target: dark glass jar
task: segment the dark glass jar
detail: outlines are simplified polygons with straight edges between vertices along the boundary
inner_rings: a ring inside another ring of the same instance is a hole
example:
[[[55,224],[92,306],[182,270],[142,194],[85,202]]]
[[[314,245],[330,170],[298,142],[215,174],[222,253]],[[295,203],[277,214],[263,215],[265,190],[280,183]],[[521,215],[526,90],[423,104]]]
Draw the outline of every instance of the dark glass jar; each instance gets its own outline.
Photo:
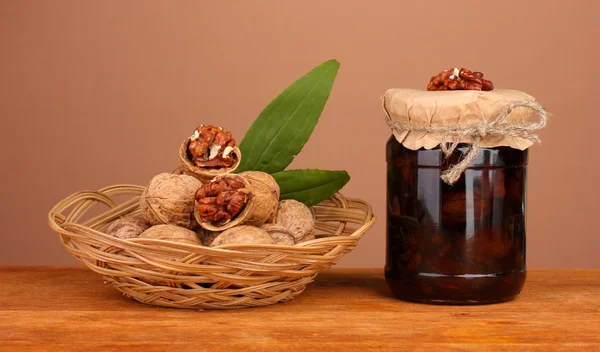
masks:
[[[523,287],[526,275],[525,254],[525,197],[527,152],[505,147],[481,148],[478,155],[454,185],[447,185],[440,178],[441,173],[451,165],[456,164],[462,155],[468,151],[467,145],[459,145],[447,160],[439,147],[431,150],[410,150],[404,147],[392,136],[387,144],[387,252],[385,274],[388,285],[395,296],[404,300],[428,303],[453,304],[485,304],[510,300],[517,296]]]

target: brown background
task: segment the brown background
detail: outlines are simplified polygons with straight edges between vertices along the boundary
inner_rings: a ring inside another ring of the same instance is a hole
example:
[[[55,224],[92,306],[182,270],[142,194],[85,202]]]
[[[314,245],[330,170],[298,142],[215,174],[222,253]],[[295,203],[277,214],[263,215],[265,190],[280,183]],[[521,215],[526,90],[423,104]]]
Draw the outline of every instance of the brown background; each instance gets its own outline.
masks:
[[[370,201],[380,220],[340,266],[383,267],[385,242],[385,179],[384,144],[389,134],[378,100],[388,87],[424,87],[431,76],[443,69],[456,66],[482,71],[497,87],[519,89],[533,95],[555,115],[542,135],[544,145],[531,147],[528,198],[528,263],[530,267],[600,267],[598,224],[598,182],[600,171],[597,142],[600,126],[597,103],[599,92],[600,1],[455,1],[328,1],[206,1],[191,2],[103,1],[0,1],[0,115],[2,119],[2,194],[0,264],[75,264],[46,224],[46,214],[53,204],[74,191],[119,183],[145,184],[152,175],[174,168],[179,144],[199,123],[222,125],[240,138],[264,106],[290,83],[314,66],[332,57],[341,61],[341,67],[333,93],[311,140],[291,167],[347,169],[353,178],[343,192]]]

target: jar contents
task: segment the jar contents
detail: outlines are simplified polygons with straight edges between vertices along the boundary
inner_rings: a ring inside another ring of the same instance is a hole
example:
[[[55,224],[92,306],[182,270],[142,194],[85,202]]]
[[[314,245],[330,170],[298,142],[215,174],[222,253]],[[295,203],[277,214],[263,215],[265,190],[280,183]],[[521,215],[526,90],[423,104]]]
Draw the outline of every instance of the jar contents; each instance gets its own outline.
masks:
[[[517,296],[523,286],[526,274],[525,255],[525,195],[527,152],[507,147],[481,148],[476,158],[454,185],[448,185],[440,180],[441,173],[451,165],[455,165],[467,150],[468,145],[459,145],[450,157],[445,158],[439,147],[429,150],[421,149],[413,151],[403,146],[392,136],[387,145],[388,182],[387,189],[387,253],[385,273],[389,287],[397,298],[416,302],[451,304],[483,304],[509,300]]]

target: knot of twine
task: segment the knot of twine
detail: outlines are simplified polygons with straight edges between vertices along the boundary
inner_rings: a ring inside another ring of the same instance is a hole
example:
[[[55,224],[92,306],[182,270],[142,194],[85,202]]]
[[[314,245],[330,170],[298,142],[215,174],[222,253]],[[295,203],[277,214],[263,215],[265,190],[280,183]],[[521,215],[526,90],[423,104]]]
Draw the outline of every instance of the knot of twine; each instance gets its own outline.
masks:
[[[442,173],[441,178],[444,182],[450,185],[454,184],[460,177],[470,163],[475,159],[479,152],[481,139],[485,138],[489,135],[497,135],[517,137],[540,143],[540,139],[534,132],[545,127],[549,113],[538,103],[529,101],[513,101],[503,108],[503,109],[495,118],[490,121],[474,125],[414,125],[406,123],[395,122],[388,119],[387,123],[393,130],[400,131],[410,131],[443,132],[441,143],[441,149],[447,159],[450,156],[461,141],[467,136],[471,136],[473,140],[470,149],[462,159],[456,164],[446,170]],[[540,118],[539,122],[511,123],[503,123],[513,110],[518,107],[525,107],[534,110],[539,114]],[[453,142],[448,142],[448,137],[455,137]]]

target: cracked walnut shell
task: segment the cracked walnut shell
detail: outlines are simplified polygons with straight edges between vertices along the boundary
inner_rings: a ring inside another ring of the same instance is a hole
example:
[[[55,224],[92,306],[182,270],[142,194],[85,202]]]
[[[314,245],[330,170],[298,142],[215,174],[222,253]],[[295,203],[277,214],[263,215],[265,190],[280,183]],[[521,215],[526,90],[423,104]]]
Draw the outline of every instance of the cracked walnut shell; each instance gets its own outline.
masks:
[[[249,171],[243,173],[220,176],[203,185],[195,195],[196,206],[194,210],[194,215],[199,223],[204,229],[212,231],[222,231],[240,225],[246,225],[259,226],[274,219],[277,209],[280,191],[279,187],[273,177],[266,173],[255,171]]]
[[[200,219],[213,222],[214,224],[223,225],[227,224],[239,214],[245,206],[248,199],[248,190],[247,185],[241,177],[218,177],[202,185],[197,191],[195,195],[196,207],[197,214]]]
[[[167,173],[163,173],[154,177],[149,183],[140,198],[140,204],[143,218],[152,225],[167,224],[171,224],[183,227],[189,229],[196,227],[197,223],[193,215],[195,206],[194,203],[194,195],[197,189],[201,187],[202,183],[194,177],[186,175],[180,175]]]
[[[200,125],[194,132],[194,134],[185,140],[180,147],[179,154],[182,166],[186,173],[190,174],[197,178],[203,182],[207,182],[217,176],[228,174],[232,173],[239,166],[241,159],[241,153],[234,140],[230,132],[226,131],[219,127],[209,125],[209,126]]]

